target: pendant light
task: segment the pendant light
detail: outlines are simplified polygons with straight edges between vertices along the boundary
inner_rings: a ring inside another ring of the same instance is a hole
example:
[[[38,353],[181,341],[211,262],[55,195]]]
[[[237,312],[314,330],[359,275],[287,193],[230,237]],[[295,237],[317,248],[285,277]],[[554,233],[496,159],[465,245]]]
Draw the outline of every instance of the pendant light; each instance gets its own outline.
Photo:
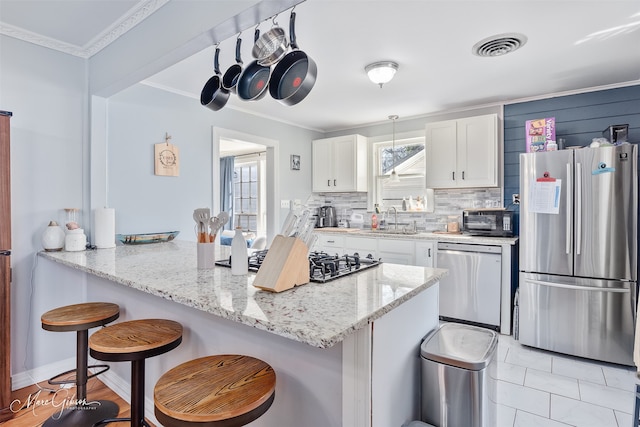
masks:
[[[393,167],[390,176],[389,181],[393,183],[397,183],[401,180],[396,172],[395,167],[396,160],[395,158],[396,154],[395,149],[395,122],[399,116],[397,115],[391,115],[387,117],[392,121],[393,125],[392,142],[392,163]]]

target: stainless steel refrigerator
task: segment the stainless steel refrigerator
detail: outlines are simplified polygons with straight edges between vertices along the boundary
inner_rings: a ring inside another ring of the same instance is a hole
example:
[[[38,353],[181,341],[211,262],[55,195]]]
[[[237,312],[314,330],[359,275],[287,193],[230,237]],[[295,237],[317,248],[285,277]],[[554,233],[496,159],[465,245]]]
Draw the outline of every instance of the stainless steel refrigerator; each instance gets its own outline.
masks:
[[[632,144],[618,146],[520,154],[520,189],[519,328],[519,341],[525,345],[587,358],[632,366],[637,297],[638,183],[637,146]]]

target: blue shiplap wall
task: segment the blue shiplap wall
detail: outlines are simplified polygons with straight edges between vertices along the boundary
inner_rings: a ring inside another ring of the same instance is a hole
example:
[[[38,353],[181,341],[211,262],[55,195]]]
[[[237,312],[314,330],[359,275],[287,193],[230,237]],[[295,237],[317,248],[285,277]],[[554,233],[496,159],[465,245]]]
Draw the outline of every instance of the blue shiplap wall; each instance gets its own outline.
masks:
[[[507,105],[504,108],[504,187],[505,207],[512,203],[512,194],[519,194],[519,154],[525,152],[525,121],[545,117],[556,117],[556,138],[562,137],[566,139],[566,146],[588,146],[593,138],[602,136],[602,132],[610,125],[629,124],[629,142],[640,143],[640,85],[633,86],[572,95]]]

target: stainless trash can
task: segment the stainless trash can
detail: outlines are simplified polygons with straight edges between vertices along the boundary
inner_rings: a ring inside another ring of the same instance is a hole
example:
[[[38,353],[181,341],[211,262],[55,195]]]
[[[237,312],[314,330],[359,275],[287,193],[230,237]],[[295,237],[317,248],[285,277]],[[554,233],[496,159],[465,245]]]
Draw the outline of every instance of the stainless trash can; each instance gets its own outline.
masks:
[[[425,422],[417,421],[413,421],[406,423],[401,427],[434,427],[433,425],[424,423]]]
[[[421,420],[439,427],[495,427],[497,419],[496,394],[497,394],[496,367],[497,334],[493,331],[469,325],[446,323],[427,336],[421,346]]]

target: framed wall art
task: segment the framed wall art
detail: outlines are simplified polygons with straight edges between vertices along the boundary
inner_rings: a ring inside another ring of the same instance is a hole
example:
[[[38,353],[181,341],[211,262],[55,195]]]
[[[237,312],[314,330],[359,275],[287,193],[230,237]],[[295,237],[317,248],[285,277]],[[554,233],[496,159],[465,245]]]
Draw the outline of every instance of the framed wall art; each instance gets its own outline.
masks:
[[[293,170],[300,170],[300,155],[291,155],[290,158],[290,169]]]

